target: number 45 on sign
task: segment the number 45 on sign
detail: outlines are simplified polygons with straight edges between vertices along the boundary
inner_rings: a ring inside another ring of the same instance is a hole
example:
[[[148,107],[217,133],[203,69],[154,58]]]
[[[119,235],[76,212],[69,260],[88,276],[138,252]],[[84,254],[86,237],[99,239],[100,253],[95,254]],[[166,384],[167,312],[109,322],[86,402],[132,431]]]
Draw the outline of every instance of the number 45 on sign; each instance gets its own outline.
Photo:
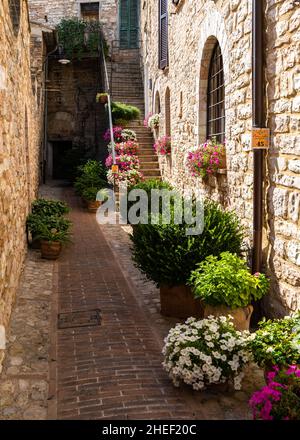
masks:
[[[266,128],[252,128],[252,148],[255,149],[268,149],[270,144],[270,129]]]

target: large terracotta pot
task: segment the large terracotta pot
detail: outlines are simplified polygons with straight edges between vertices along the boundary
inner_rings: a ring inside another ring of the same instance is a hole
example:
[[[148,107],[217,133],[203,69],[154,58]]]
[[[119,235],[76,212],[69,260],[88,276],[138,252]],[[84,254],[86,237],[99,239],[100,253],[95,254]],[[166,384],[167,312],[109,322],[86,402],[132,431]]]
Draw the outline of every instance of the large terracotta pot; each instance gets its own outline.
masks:
[[[184,319],[191,317],[203,318],[203,303],[199,299],[195,299],[190,287],[183,285],[175,286],[171,287],[171,286],[164,285],[160,287],[161,315]]]
[[[101,205],[101,201],[87,201],[87,207],[88,211],[93,213],[97,212],[98,209]]]
[[[55,260],[59,257],[61,250],[62,246],[60,242],[51,242],[43,240],[41,240],[41,252],[42,258],[50,260]]]
[[[217,306],[205,305],[204,310],[204,317],[206,318],[211,315],[215,316],[215,317],[231,315],[233,318],[233,322],[236,329],[240,331],[249,330],[250,326],[250,320],[253,310],[253,305],[248,305],[247,307],[232,309],[226,306],[221,305]]]

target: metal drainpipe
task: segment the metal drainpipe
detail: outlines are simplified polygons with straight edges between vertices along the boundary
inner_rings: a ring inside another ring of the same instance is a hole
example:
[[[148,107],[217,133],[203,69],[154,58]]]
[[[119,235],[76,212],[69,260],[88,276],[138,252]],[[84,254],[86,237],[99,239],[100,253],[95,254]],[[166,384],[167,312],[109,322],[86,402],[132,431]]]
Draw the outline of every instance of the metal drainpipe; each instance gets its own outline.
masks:
[[[264,16],[265,0],[253,0],[252,4],[253,8],[252,53],[252,82],[253,116],[253,127],[260,128],[265,128],[266,120],[265,97],[265,59],[264,55],[265,51],[264,32]],[[265,152],[261,149],[257,149],[253,151],[254,165],[254,178],[253,201],[253,254],[252,267],[253,273],[261,271],[262,263],[262,242],[263,220],[263,188],[264,166],[264,158]]]
[[[258,128],[266,128],[266,109],[265,92],[266,88],[265,75],[265,0],[252,0],[252,7],[253,21],[252,28],[252,89],[253,111],[253,127]],[[263,192],[264,169],[265,163],[265,150],[256,148],[253,152],[253,177],[254,181],[253,190],[253,240],[252,273],[260,272],[262,269],[262,248],[263,226],[264,197]],[[252,318],[252,324],[256,325],[262,317],[261,301],[253,303],[254,311]]]

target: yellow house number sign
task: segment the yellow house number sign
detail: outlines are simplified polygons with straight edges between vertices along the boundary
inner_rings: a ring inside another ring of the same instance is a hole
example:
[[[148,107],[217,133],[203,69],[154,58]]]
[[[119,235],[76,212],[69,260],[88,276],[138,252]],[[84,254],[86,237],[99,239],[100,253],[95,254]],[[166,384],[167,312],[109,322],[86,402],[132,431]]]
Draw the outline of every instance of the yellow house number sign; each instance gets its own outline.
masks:
[[[270,129],[266,128],[252,128],[252,148],[255,149],[268,149],[270,144]]]

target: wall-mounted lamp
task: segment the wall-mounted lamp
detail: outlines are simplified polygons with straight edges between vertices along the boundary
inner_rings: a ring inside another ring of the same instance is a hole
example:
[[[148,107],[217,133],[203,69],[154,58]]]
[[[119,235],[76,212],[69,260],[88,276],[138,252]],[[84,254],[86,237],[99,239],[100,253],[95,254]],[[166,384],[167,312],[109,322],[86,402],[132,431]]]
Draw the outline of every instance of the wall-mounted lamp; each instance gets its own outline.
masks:
[[[58,62],[63,65],[66,65],[70,63],[71,62],[66,56],[64,51],[63,46],[60,45],[58,48],[59,58],[58,57]]]

